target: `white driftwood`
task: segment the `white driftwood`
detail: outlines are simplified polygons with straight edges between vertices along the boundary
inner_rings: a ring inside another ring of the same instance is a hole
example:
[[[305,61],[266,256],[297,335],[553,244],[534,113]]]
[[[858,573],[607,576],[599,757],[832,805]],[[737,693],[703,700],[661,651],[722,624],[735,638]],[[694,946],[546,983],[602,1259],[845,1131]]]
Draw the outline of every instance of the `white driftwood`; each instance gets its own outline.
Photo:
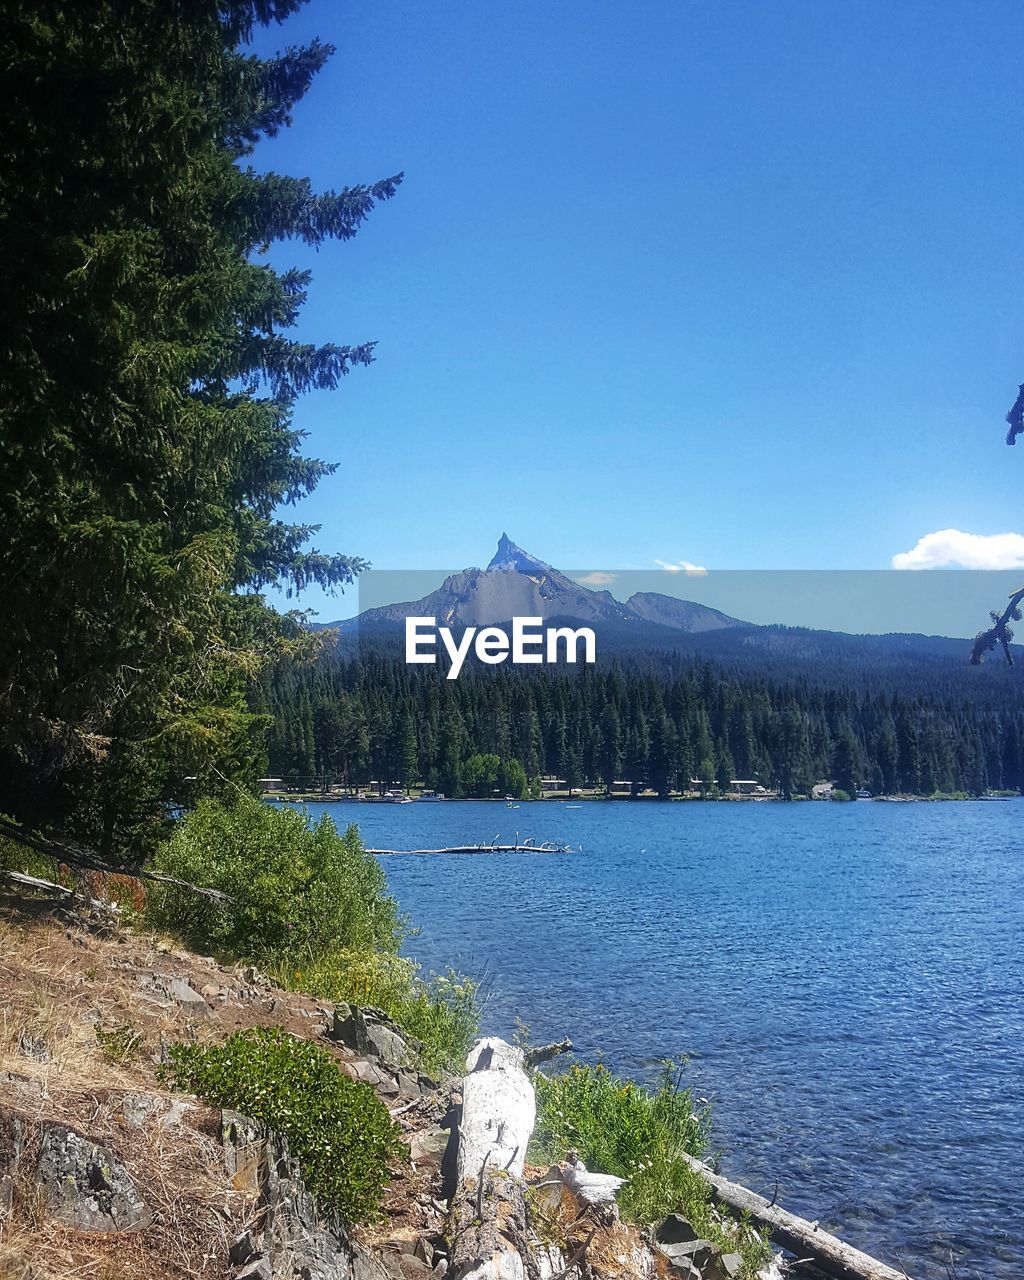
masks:
[[[577,1160],[564,1167],[562,1174],[564,1180],[579,1202],[585,1206],[599,1207],[614,1206],[616,1202],[616,1193],[626,1180],[613,1175],[591,1173],[581,1161]]]
[[[755,1226],[768,1229],[774,1241],[799,1257],[812,1259],[819,1269],[835,1280],[908,1280],[906,1271],[897,1270],[858,1250],[819,1228],[817,1224],[792,1214],[751,1191],[716,1174],[700,1161],[684,1154],[683,1159],[708,1182],[716,1200],[741,1213],[748,1213]]]
[[[534,1090],[523,1068],[523,1053],[500,1039],[489,1038],[476,1042],[467,1059],[457,1157],[458,1186],[451,1206],[455,1230],[452,1248],[452,1280],[526,1280],[528,1259],[532,1250],[522,1177],[526,1151],[535,1120]]]
[[[459,1180],[478,1179],[483,1168],[505,1170],[517,1178],[522,1176],[527,1148],[536,1118],[534,1089],[523,1068],[523,1052],[500,1039],[492,1037],[477,1041],[467,1059],[457,1168]]]

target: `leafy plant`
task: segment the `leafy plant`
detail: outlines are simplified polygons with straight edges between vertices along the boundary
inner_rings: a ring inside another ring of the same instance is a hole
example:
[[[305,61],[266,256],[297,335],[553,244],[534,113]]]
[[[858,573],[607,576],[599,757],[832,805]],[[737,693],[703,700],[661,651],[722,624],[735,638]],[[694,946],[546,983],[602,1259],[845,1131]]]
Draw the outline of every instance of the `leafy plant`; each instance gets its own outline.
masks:
[[[617,1196],[624,1218],[648,1226],[672,1212],[681,1212],[700,1234],[726,1251],[739,1251],[744,1257],[743,1277],[752,1276],[771,1254],[766,1240],[748,1226],[721,1214],[711,1203],[709,1186],[680,1155],[702,1156],[711,1130],[708,1111],[695,1111],[690,1091],[682,1087],[682,1066],[666,1062],[654,1092],[614,1074],[603,1065],[575,1064],[556,1076],[534,1073],[538,1114],[529,1157],[536,1162],[563,1160],[572,1149],[591,1171],[613,1174],[627,1180]]]
[[[479,983],[450,969],[445,974],[422,978],[416,963],[395,954],[352,952],[333,953],[294,971],[282,965],[272,971],[280,985],[304,991],[324,1001],[371,1005],[382,1008],[400,1027],[422,1043],[421,1061],[427,1072],[460,1071],[479,1026]]]
[[[116,1023],[109,1027],[98,1024],[95,1029],[96,1036],[105,1056],[111,1061],[121,1065],[125,1065],[138,1059],[144,1046],[144,1036],[139,1029],[128,1023]]]
[[[207,798],[178,824],[171,838],[158,850],[154,866],[164,873],[224,892],[231,901],[218,902],[169,885],[158,884],[149,892],[147,911],[151,923],[174,933],[193,949],[249,959],[264,968],[282,964],[299,971],[340,950],[396,953],[404,927],[378,861],[364,850],[355,826],[341,835],[326,815],[311,828],[302,812],[282,810],[240,796],[229,804]]]
[[[369,1086],[346,1078],[326,1049],[294,1037],[279,1028],[253,1028],[233,1034],[222,1045],[175,1044],[169,1050],[170,1061],[160,1072],[177,1089],[192,1092],[212,1106],[232,1108],[269,1126],[287,1139],[292,1154],[299,1160],[304,1181],[323,1206],[350,1222],[368,1222],[378,1218],[389,1175],[389,1165],[405,1155],[398,1128]]]

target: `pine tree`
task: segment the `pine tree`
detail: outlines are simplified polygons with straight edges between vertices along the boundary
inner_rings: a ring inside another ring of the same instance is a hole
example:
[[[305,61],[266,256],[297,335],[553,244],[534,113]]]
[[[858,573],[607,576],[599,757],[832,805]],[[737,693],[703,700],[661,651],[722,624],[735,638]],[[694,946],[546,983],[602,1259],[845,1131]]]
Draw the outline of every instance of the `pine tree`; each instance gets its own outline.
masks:
[[[0,219],[3,225],[0,385],[0,562],[8,619],[0,639],[0,810],[140,855],[159,824],[164,799],[181,795],[186,775],[209,789],[218,771],[247,781],[253,774],[262,724],[246,700],[251,678],[275,656],[300,643],[298,629],[266,607],[258,592],[271,585],[344,584],[362,567],[361,559],[309,549],[313,528],[279,519],[278,509],[310,492],[333,468],[303,455],[292,407],[303,391],[336,387],[348,370],[371,362],[372,344],[315,346],[288,340],[309,286],[307,272],[275,270],[258,256],[273,241],[294,238],[311,245],[352,236],[377,202],[393,196],[400,177],[317,195],[306,180],[255,171],[247,159],[258,139],[278,133],[332,50],[317,41],[265,60],[238,49],[257,24],[283,20],[303,0],[100,0],[81,6],[44,1],[8,10],[1,38],[5,81],[0,116]]]

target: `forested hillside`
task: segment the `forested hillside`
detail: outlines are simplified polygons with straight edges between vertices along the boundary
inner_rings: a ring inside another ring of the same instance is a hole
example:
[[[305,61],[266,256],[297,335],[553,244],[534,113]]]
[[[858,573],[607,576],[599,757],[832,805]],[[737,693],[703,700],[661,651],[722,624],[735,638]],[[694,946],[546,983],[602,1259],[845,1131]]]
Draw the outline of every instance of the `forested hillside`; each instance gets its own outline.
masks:
[[[691,656],[640,654],[612,659],[597,668],[469,668],[452,682],[436,667],[411,667],[385,648],[367,648],[357,657],[327,652],[315,666],[284,664],[264,684],[264,709],[272,715],[268,765],[275,775],[362,785],[370,781],[423,782],[450,795],[490,795],[494,786],[523,793],[528,780],[551,773],[576,786],[626,780],[666,794],[696,777],[721,788],[734,778],[756,778],[788,795],[806,794],[816,780],[830,778],[848,792],[863,786],[877,794],[981,793],[991,789],[1024,790],[1024,704],[1014,680],[974,682],[966,663],[916,661],[904,682],[893,682],[891,669],[808,668],[765,661],[761,667],[714,665]]]

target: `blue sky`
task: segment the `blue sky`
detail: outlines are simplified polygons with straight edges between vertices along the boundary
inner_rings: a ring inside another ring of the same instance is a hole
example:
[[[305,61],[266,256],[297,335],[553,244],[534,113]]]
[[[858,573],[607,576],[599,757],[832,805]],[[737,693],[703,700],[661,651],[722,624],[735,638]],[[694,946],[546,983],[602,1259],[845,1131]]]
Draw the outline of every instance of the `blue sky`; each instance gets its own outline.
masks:
[[[312,451],[343,465],[296,514],[323,524],[319,546],[366,555],[381,570],[485,564],[501,531],[554,565],[645,570],[685,562],[713,569],[881,569],[938,530],[990,536],[1024,530],[1024,451],[1004,447],[1002,418],[1024,376],[1024,317],[1018,304],[1024,237],[1019,186],[1024,102],[1018,88],[1024,9],[1019,3],[840,3],[650,0],[640,7],[606,3],[331,3],[315,0],[298,17],[259,37],[262,51],[320,35],[339,50],[297,111],[294,128],[259,149],[255,162],[332,187],[406,171],[399,196],[378,209],[354,241],[310,252],[292,243],[274,249],[275,262],[312,266],[315,280],[299,337],[346,342],[378,339],[377,362],[334,393],[307,397],[298,408]],[[916,553],[919,563],[979,562],[957,537],[944,536]],[[985,568],[1024,564],[1024,541],[973,544]],[[334,617],[350,609],[312,593],[305,601]]]

